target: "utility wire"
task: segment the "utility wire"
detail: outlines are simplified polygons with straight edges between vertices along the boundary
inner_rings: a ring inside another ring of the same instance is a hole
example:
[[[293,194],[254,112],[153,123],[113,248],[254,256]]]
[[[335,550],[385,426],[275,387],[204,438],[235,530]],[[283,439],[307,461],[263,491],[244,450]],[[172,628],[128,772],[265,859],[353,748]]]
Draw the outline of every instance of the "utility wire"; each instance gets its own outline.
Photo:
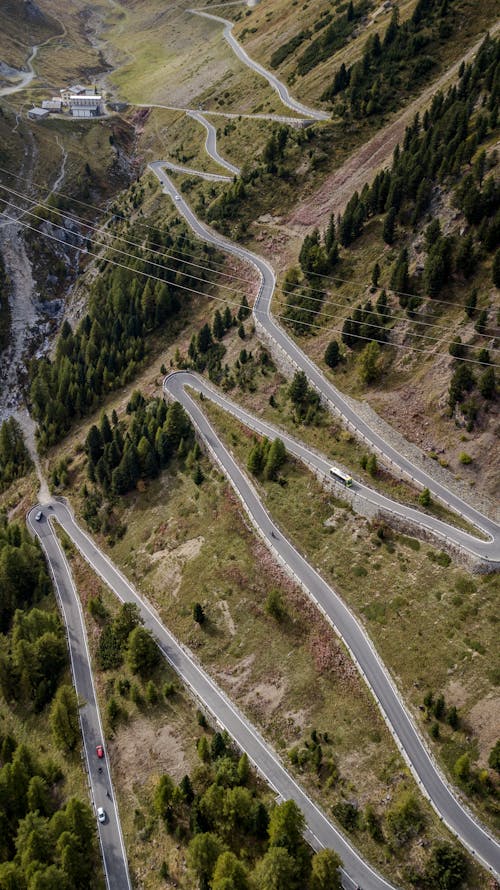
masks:
[[[147,250],[156,256],[165,257],[172,260],[172,254],[168,252],[154,251],[137,242],[87,222],[82,218],[50,206],[42,202],[38,202],[0,184],[0,188],[19,199],[28,201],[35,207],[41,206],[49,213],[77,222],[87,228],[104,235],[115,238],[119,242],[136,247],[142,251]],[[421,319],[406,317],[400,313],[393,313],[390,311],[382,313],[387,320],[392,319],[444,331],[450,335],[454,332],[448,326],[425,321]],[[328,306],[336,306],[342,309],[346,308],[345,303],[335,301],[329,298],[327,300],[325,292],[320,299],[307,294],[307,299],[316,302],[323,304],[327,302]],[[324,318],[337,318],[337,314],[332,315],[324,310],[311,309],[300,307],[301,312],[322,316]],[[0,198],[4,203],[40,220],[46,219],[38,215]],[[209,272],[215,271],[210,267],[183,259],[186,264]],[[251,279],[244,279],[229,273],[217,273],[231,280],[249,282]],[[169,269],[169,266],[140,257],[146,262],[157,267]],[[414,332],[415,336],[430,340],[440,340],[440,336],[435,338],[419,332]],[[295,292],[281,288],[281,293],[291,297],[295,297]],[[386,325],[364,322],[368,326],[384,329]],[[221,284],[220,286],[242,293],[240,289]],[[471,344],[462,344],[464,348],[472,349],[477,347]],[[109,249],[124,253],[112,245],[109,245]],[[490,335],[477,332],[479,336],[490,338]],[[206,280],[192,275],[195,280]],[[291,308],[295,308],[294,304],[286,303]],[[104,247],[104,243],[95,241]],[[195,256],[188,253],[187,256]]]
[[[179,270],[175,267],[153,262],[142,256],[125,251],[117,247],[87,236],[86,240],[93,245],[112,251],[130,259],[154,266],[163,271],[168,271],[178,275]],[[298,307],[292,303],[285,303],[285,308],[294,309],[311,314],[316,318],[321,317],[332,319],[337,319],[336,315],[304,307]],[[386,325],[380,323],[364,321],[359,321],[364,327],[373,328],[378,331],[387,331]],[[413,336],[436,343],[442,341],[444,337],[435,337],[417,332],[413,332]],[[45,222],[46,218],[28,210],[22,212],[40,221]],[[231,286],[215,282],[218,287],[237,293],[243,292]],[[206,284],[207,278],[194,275],[190,272],[185,276]],[[16,205],[0,197],[0,202],[16,209],[21,209]],[[64,226],[54,222],[50,222],[55,228],[65,231]],[[462,348],[475,349],[475,344],[460,344]],[[288,317],[289,322],[298,323],[295,319]],[[245,292],[243,296],[248,296]]]
[[[97,254],[84,248],[70,245],[65,241],[47,233],[41,232],[35,227],[9,216],[5,215],[7,219],[37,233],[37,234],[62,244],[66,247],[91,256],[102,262],[125,269],[134,274],[158,281],[163,284],[169,284],[165,280],[159,277]],[[403,344],[391,344],[387,341],[352,333],[353,338],[369,342],[376,342],[396,350],[402,350],[429,355],[449,358],[449,354],[432,349],[423,349]],[[240,304],[225,298],[219,297],[176,283],[174,287],[209,299],[222,304],[231,305],[239,308]],[[340,328],[328,328],[305,321],[298,321],[294,324],[311,329],[317,329],[323,332],[332,333],[342,333]],[[487,367],[500,368],[500,364],[488,363],[474,359],[462,358],[461,362]],[[264,310],[253,308],[254,315],[268,317],[268,313]],[[278,313],[273,317],[288,323],[290,319]],[[132,259],[138,260],[137,256]]]
[[[334,275],[327,275],[311,271],[310,275],[329,281],[335,284],[339,282],[347,284],[358,284],[366,288],[371,285],[364,279],[349,279]],[[105,210],[89,203],[74,198],[64,193],[54,189],[51,193],[58,195],[97,212],[101,214],[109,214],[110,210]],[[0,166],[0,171],[27,182],[31,182],[39,188],[46,189],[46,186],[30,181],[27,177],[23,177],[8,170]],[[432,304],[441,304],[457,308],[457,302],[435,298],[431,298]],[[424,299],[417,294],[408,292],[394,290],[390,288],[391,292],[399,296],[414,298]],[[156,232],[157,227],[138,221],[133,224]],[[114,213],[115,217],[127,223],[130,222],[128,217]],[[190,240],[188,236],[182,234],[176,237],[180,240]],[[163,247],[163,245],[154,244],[157,247]],[[318,293],[322,292],[318,289]]]

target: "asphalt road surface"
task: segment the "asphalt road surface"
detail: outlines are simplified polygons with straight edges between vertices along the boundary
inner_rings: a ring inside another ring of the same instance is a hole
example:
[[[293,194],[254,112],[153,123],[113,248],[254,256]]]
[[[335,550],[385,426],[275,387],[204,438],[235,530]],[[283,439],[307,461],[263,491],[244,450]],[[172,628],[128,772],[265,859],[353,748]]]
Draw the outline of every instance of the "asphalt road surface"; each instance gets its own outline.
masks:
[[[102,742],[99,720],[95,716],[96,709],[88,653],[80,630],[82,621],[74,590],[70,581],[68,590],[68,569],[47,516],[53,515],[89,564],[122,602],[134,602],[140,610],[145,626],[152,631],[162,652],[182,680],[215,718],[220,727],[225,728],[241,749],[245,751],[263,777],[283,800],[294,799],[304,813],[308,827],[307,839],[315,849],[330,848],[338,852],[344,864],[343,885],[346,890],[359,887],[363,890],[391,890],[394,886],[375,871],[361,857],[339,830],[335,828],[284,768],[277,756],[252,725],[238,710],[190,654],[163,625],[155,612],[74,520],[68,506],[56,500],[33,508],[29,515],[29,524],[40,540],[59,590],[64,592],[64,601],[68,600],[68,609],[65,613],[72,655],[77,666],[75,672],[78,679],[78,694],[86,697],[87,704],[84,711],[89,712],[89,726],[85,725],[85,745],[91,758],[96,744]],[[104,785],[110,782],[107,772],[102,782],[97,771],[97,759],[91,773],[97,805],[104,805],[108,812],[109,822],[100,828],[101,838],[105,847],[105,860],[111,890],[120,890],[129,886],[124,851],[120,862],[120,840],[117,813],[103,794]],[[33,517],[40,508],[44,514],[42,521],[37,523]]]
[[[269,84],[278,94],[283,104],[294,111],[316,121],[329,120],[331,116],[325,112],[313,109],[292,98],[285,85],[276,77],[261,65],[250,58],[241,45],[232,34],[233,23],[221,17],[213,15],[202,10],[192,9],[187,11],[224,25],[224,37],[240,61],[258,74],[265,78]]]
[[[207,380],[187,371],[183,371],[167,376],[165,386],[166,392],[175,389],[175,399],[181,400],[180,395],[183,386],[187,385],[202,393],[247,426],[260,435],[273,439],[279,437],[285,444],[287,451],[321,474],[345,496],[346,492],[345,487],[339,482],[332,480],[329,471],[333,461],[310,449],[285,431],[268,422],[256,417],[213,387]],[[414,526],[416,533],[421,527],[452,543],[455,547],[476,555],[476,546],[488,553],[491,543],[482,541],[475,536],[421,511],[393,500],[359,481],[354,481],[351,491],[376,507],[390,512],[405,522]]]
[[[500,529],[497,523],[474,508],[401,454],[358,416],[345,398],[324,376],[321,372],[274,320],[271,313],[271,302],[275,287],[275,275],[272,266],[264,259],[212,230],[198,219],[181,195],[175,204],[197,236],[251,264],[259,272],[260,284],[253,312],[256,321],[297,368],[305,372],[310,382],[342,419],[376,451],[402,474],[412,479],[423,488],[427,487],[433,495],[489,536],[489,541],[482,541],[456,529],[456,539],[462,547],[479,558],[488,561],[494,569],[500,562]],[[163,162],[159,161],[148,165],[162,183],[165,192],[174,200],[178,190],[163,168]],[[444,530],[435,519],[432,524],[439,533]],[[432,518],[426,516],[426,523]],[[411,510],[407,508],[409,519]]]
[[[500,846],[473,818],[454,795],[430,754],[400,696],[396,687],[364,630],[339,596],[298,552],[273,522],[248,478],[240,469],[195,401],[184,389],[186,383],[201,389],[203,383],[194,375],[180,371],[169,375],[164,382],[165,391],[184,406],[214,457],[228,477],[258,531],[283,564],[292,572],[344,641],[375,698],[398,747],[409,765],[421,789],[450,829],[481,862],[493,872],[500,872]],[[205,393],[211,398],[210,388],[206,386]],[[219,402],[224,408],[224,397]]]
[[[225,175],[203,171],[198,171],[191,168],[168,161],[164,161],[162,164],[164,168],[185,175],[194,175],[201,179],[204,179],[208,181],[223,182],[230,182],[234,181],[232,176]]]
[[[127,861],[116,802],[112,786],[105,743],[93,681],[85,628],[80,603],[65,556],[48,519],[56,511],[44,504],[42,521],[36,521],[35,517],[40,507],[35,507],[29,512],[27,520],[29,528],[38,538],[45,553],[56,587],[66,626],[74,684],[79,699],[84,703],[79,712],[89,781],[102,852],[105,874],[109,890],[131,890]],[[97,809],[101,805],[106,813],[106,823],[97,822]],[[104,747],[104,757],[99,759],[96,753],[97,744]]]
[[[210,157],[234,175],[239,175],[241,171],[239,168],[222,157],[217,150],[217,132],[214,126],[208,122],[201,112],[189,111],[188,115],[202,125],[206,129],[207,133],[205,144],[205,150]]]

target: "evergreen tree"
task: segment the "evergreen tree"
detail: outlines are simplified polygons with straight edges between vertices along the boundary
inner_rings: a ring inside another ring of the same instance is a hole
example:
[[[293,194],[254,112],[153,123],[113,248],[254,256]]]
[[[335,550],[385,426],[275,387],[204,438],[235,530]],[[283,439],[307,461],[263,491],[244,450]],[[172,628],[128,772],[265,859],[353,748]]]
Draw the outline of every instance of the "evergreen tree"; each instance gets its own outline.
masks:
[[[384,222],[382,236],[384,240],[388,245],[392,245],[394,243],[395,235],[396,211],[395,207],[390,207],[385,217]]]
[[[237,317],[239,321],[243,321],[247,319],[250,315],[250,310],[246,296],[247,295],[243,295],[238,312]]]
[[[78,708],[76,694],[72,686],[64,685],[58,689],[51,708],[50,719],[51,728],[56,744],[64,750],[71,751],[75,749],[79,741],[80,735],[80,728],[78,716]]]
[[[221,340],[224,335],[225,329],[222,317],[219,310],[217,309],[214,316],[213,326],[212,329],[213,333],[213,337],[217,340]]]
[[[324,358],[325,362],[328,366],[333,369],[337,366],[340,360],[340,351],[338,342],[334,338],[328,345],[326,349]]]
[[[477,303],[477,289],[473,289],[470,294],[466,302],[465,311],[468,317],[471,318],[473,317],[476,309]]]
[[[158,647],[150,632],[141,626],[137,626],[130,634],[128,639],[127,654],[127,661],[132,672],[145,676],[149,675],[159,662],[161,657]]]
[[[204,610],[202,606],[199,602],[196,602],[193,607],[193,617],[194,621],[201,625],[205,622],[205,618],[206,618]]]
[[[206,354],[210,348],[213,344],[213,340],[211,331],[209,325],[205,324],[201,329],[198,334],[197,341],[197,348],[200,353]]]
[[[295,407],[303,407],[307,398],[308,388],[307,377],[303,371],[297,371],[290,385],[288,395]]]
[[[492,279],[495,287],[500,288],[500,247],[496,252],[494,257],[492,269]]]

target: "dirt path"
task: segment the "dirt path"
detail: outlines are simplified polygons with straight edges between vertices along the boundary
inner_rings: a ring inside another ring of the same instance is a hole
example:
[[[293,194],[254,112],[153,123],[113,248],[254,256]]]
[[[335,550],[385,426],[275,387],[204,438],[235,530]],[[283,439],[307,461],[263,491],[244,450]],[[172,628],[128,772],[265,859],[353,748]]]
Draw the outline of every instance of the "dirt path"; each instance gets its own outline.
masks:
[[[39,456],[37,450],[35,435],[35,430],[36,426],[27,409],[23,408],[15,412],[14,415],[21,427],[24,435],[26,445],[32,458],[40,485],[38,498],[42,502],[47,502],[51,496],[47,482],[44,476]]]
[[[396,120],[380,131],[347,160],[342,166],[324,181],[319,189],[290,214],[284,222],[298,231],[304,228],[317,227],[322,228],[326,226],[331,212],[337,214],[342,212],[355,190],[361,191],[366,181],[370,183],[375,174],[389,164],[395,147],[404,137],[405,129],[411,122],[417,112],[428,106],[434,94],[458,76],[458,71],[462,62],[469,62],[479,48],[484,38],[481,38],[470,50],[426,90],[417,97]],[[489,30],[492,37],[500,28],[500,20]],[[307,233],[302,231],[302,237]]]

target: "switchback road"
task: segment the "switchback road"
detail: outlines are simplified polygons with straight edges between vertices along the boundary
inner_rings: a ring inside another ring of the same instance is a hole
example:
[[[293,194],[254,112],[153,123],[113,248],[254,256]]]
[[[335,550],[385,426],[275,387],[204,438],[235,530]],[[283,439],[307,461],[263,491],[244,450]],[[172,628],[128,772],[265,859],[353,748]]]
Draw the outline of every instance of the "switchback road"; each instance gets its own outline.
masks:
[[[241,45],[232,34],[233,23],[219,16],[213,15],[203,10],[194,8],[186,11],[224,25],[223,36],[238,58],[251,69],[266,79],[269,84],[278,94],[283,104],[295,112],[313,120],[319,121],[330,120],[330,114],[311,108],[292,98],[288,90],[282,82],[264,67],[249,57]]]
[[[304,813],[308,828],[307,838],[314,849],[329,848],[338,852],[344,864],[343,883],[345,890],[394,890],[393,885],[372,869],[359,855],[340,831],[336,829],[284,768],[274,751],[267,745],[258,732],[188,652],[163,625],[155,612],[75,521],[67,506],[56,501],[34,507],[29,516],[29,526],[39,537],[58,589],[64,598],[66,619],[72,656],[77,665],[75,676],[78,680],[77,692],[89,702],[83,710],[82,717],[89,718],[89,727],[84,726],[84,737],[90,758],[95,744],[102,741],[99,722],[95,717],[95,705],[88,652],[80,630],[82,623],[81,613],[64,558],[51,523],[46,520],[47,514],[55,517],[74,544],[89,564],[122,602],[134,602],[138,607],[145,625],[153,633],[162,652],[182,680],[249,757],[263,777],[283,800],[294,799]],[[110,814],[110,823],[100,827],[102,840],[106,845],[106,870],[114,876],[109,881],[110,890],[123,890],[128,887],[124,852],[122,859],[122,871],[120,875],[119,843],[116,831],[119,824],[115,811],[111,812],[109,802],[103,795],[103,785],[95,768],[91,772],[97,806],[103,804]],[[45,515],[40,523],[33,519],[38,509],[42,509]],[[111,783],[107,773],[103,781]]]
[[[212,389],[194,375],[180,370],[165,377],[164,388],[169,397],[182,403],[214,458],[228,478],[257,530],[268,546],[318,606],[345,643],[374,697],[399,749],[409,765],[421,789],[450,830],[493,872],[500,873],[500,846],[476,821],[456,798],[431,756],[400,696],[395,685],[363,628],[338,595],[300,554],[276,526],[263,505],[253,486],[232,457],[203,413],[199,405],[184,389],[188,383],[210,398],[214,397]],[[236,407],[220,396],[217,400],[221,406],[237,415]],[[247,412],[238,411],[243,422],[248,422]]]
[[[500,563],[500,529],[497,523],[474,508],[399,452],[366,423],[355,411],[347,399],[342,395],[277,323],[272,316],[271,305],[275,287],[275,275],[271,264],[265,259],[214,231],[198,219],[166,173],[162,160],[148,165],[162,184],[165,193],[171,197],[191,228],[197,236],[248,263],[258,272],[260,283],[253,309],[253,314],[258,328],[293,366],[304,371],[311,383],[331,410],[340,416],[346,424],[389,464],[396,468],[399,473],[412,480],[422,488],[427,487],[433,495],[487,535],[489,540],[483,541],[447,525],[447,536],[461,547],[485,562],[494,570]],[[438,532],[444,531],[436,519],[432,523]],[[410,508],[405,509],[411,519]],[[426,522],[432,518],[426,516]]]
[[[108,890],[132,890],[118,812],[112,785],[98,705],[94,686],[86,634],[80,603],[63,550],[52,528],[49,518],[56,510],[44,504],[42,520],[36,521],[35,517],[40,507],[34,507],[29,513],[27,519],[29,530],[37,536],[47,559],[56,588],[66,627],[74,685],[79,699],[83,704],[79,710],[80,721],[87,769],[95,810],[101,805],[106,813],[106,823],[97,823]],[[101,759],[97,758],[96,745],[103,745],[105,756]]]

